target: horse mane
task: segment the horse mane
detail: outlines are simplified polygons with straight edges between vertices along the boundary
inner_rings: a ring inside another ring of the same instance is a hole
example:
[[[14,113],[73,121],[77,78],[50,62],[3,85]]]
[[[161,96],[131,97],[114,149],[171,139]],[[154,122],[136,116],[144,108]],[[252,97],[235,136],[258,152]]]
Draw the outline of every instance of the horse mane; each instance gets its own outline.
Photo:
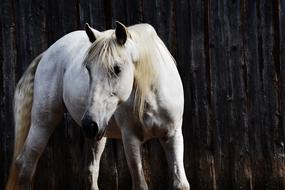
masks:
[[[133,44],[139,53],[137,62],[135,62],[134,83],[133,92],[134,90],[134,112],[138,114],[139,119],[142,121],[145,108],[146,108],[146,101],[147,95],[157,87],[157,76],[160,71],[159,70],[157,65],[162,64],[166,67],[166,64],[176,64],[174,59],[162,41],[158,36],[155,30],[151,25],[147,24],[139,24],[128,27],[128,37],[135,43]],[[114,61],[120,59],[120,55],[125,51],[123,47],[117,43],[114,32],[114,30],[108,30],[93,43],[90,48],[87,55],[88,60],[87,59],[86,63],[90,62],[89,60],[95,61],[99,59],[102,61],[98,62],[107,69],[112,70],[114,65]],[[130,41],[128,39],[125,45],[129,45]]]

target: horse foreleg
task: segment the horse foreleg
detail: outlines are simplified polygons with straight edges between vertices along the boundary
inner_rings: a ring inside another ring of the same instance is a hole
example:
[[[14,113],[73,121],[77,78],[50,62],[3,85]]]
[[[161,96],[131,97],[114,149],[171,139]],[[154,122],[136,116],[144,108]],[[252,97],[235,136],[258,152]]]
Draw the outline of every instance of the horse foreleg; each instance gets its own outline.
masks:
[[[168,162],[169,167],[173,177],[173,188],[171,189],[178,190],[189,190],[190,186],[187,180],[184,168],[183,159],[183,154],[184,148],[182,132],[180,127],[170,136],[162,138],[160,138],[160,141],[164,149]]]
[[[123,144],[126,158],[131,175],[132,179],[132,190],[146,190],[148,189],[146,181],[145,181],[143,169],[142,167],[141,154],[140,147],[141,149],[141,142],[136,136],[131,133],[125,132],[123,132],[122,135]]]
[[[38,112],[33,112],[36,114],[32,114],[32,124],[23,148],[16,160],[16,165],[18,169],[18,173],[21,190],[32,190],[32,180],[36,169],[37,163],[48,142],[50,136],[54,130],[55,126],[57,125],[60,120],[62,113],[56,113],[42,114]]]
[[[105,147],[107,138],[105,137],[98,141],[96,142],[94,147],[92,149],[93,156],[94,160],[93,161],[89,166],[89,171],[91,172],[92,178],[92,190],[98,190],[98,180],[100,164],[100,160]]]

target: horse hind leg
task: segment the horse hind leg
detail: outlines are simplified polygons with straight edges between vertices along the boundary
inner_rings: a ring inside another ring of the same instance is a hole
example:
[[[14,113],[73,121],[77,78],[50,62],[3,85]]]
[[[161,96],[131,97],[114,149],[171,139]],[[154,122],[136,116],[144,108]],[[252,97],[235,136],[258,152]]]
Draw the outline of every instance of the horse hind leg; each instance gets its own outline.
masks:
[[[49,109],[50,111],[45,110],[37,107],[33,109],[31,119],[31,127],[24,145],[22,150],[16,160],[16,166],[18,170],[18,174],[20,186],[21,190],[32,190],[32,184],[33,176],[35,172],[38,161],[48,142],[49,138],[57,125],[60,121],[63,115],[63,109],[58,109],[57,111]]]

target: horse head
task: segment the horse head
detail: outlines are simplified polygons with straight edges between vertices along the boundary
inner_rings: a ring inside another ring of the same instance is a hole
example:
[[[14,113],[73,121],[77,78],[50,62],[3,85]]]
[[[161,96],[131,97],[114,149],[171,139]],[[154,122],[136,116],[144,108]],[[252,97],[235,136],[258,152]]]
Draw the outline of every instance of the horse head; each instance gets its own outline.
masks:
[[[136,62],[138,54],[134,43],[129,35],[128,30],[123,24],[116,22],[116,30],[108,30],[104,32],[99,32],[91,28],[86,23],[85,30],[90,42],[92,43],[85,59],[84,65],[88,71],[89,77],[89,95],[86,110],[82,119],[82,126],[86,137],[100,139],[104,136],[108,122],[121,102],[122,103],[127,100],[132,92],[134,80],[134,63]]]

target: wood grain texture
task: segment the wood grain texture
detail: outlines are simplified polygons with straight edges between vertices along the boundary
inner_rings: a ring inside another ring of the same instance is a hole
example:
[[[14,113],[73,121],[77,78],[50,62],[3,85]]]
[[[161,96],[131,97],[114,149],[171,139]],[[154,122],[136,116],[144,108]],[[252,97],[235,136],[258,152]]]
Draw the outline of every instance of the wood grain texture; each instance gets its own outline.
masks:
[[[127,25],[143,22],[152,24],[175,58],[184,85],[185,103],[183,130],[185,145],[185,153],[184,158],[186,173],[193,190],[285,190],[285,156],[284,152],[285,130],[284,118],[285,86],[285,0],[279,0],[222,0],[218,1],[208,0],[199,1],[193,0],[104,0],[25,0],[1,0],[0,7],[0,130],[0,189],[4,189],[11,159],[14,136],[12,106],[14,89],[18,80],[33,58],[47,48],[63,35],[75,30],[83,29],[86,22],[100,31],[114,27],[114,21],[118,20]],[[92,142],[85,139],[82,133],[67,113],[64,119],[55,131],[39,162],[35,178],[35,189],[48,190],[66,190],[90,189],[90,172],[87,167],[93,160]],[[131,178],[127,165],[121,141],[109,139],[101,161],[99,181],[99,187],[104,190],[131,190]],[[162,148],[157,140],[152,140],[144,145],[142,150],[145,175],[150,190],[170,189],[171,180]]]

